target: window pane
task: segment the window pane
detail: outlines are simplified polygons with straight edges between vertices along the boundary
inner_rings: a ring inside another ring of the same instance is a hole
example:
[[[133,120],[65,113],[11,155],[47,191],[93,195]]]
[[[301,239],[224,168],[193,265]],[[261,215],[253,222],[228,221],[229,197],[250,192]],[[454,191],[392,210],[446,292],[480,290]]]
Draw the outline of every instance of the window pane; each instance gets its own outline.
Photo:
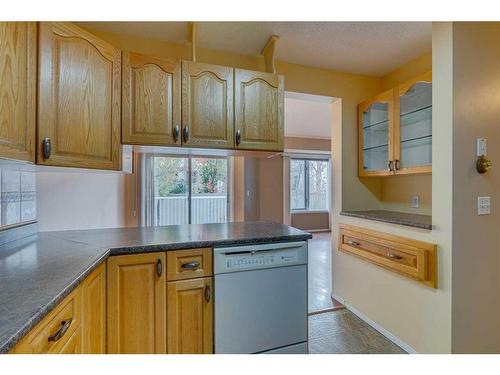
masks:
[[[328,190],[328,162],[324,161],[308,160],[309,184],[309,210],[328,210],[327,188]]]
[[[188,199],[188,158],[164,157],[154,157],[154,225],[168,225],[187,224],[189,219],[188,214],[189,210]]]
[[[291,159],[290,177],[290,181],[291,185],[290,192],[290,200],[291,198],[290,206],[292,210],[298,210],[306,208],[305,194],[305,166],[307,161],[303,160]]]
[[[228,181],[227,170],[227,159],[223,158],[192,158],[191,173],[191,195],[192,193],[191,210],[192,214],[191,223],[195,224],[208,223],[216,223],[227,222],[228,204],[228,190],[227,185]]]

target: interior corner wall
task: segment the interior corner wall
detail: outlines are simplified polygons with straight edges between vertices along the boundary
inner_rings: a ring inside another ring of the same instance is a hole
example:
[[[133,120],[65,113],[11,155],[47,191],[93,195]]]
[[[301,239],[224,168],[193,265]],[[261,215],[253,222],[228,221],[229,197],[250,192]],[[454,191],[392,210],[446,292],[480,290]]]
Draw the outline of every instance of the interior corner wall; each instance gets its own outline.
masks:
[[[245,221],[256,221],[260,219],[260,206],[259,201],[260,193],[259,195],[260,183],[259,160],[256,158],[244,157],[244,212],[243,216]]]
[[[279,155],[271,158],[259,158],[259,213],[259,220],[268,220],[280,223],[283,223],[283,202],[284,190],[282,174],[283,176],[283,158]]]
[[[97,172],[85,170],[69,170],[53,167],[37,172],[37,199],[38,227],[40,232],[60,230],[111,228],[137,225],[137,214],[134,218],[133,208],[131,202],[135,195],[131,190],[135,185],[129,181],[133,176],[115,172]]]
[[[421,214],[432,215],[432,175],[426,174],[421,175],[413,175],[397,176],[381,179],[380,209]],[[432,70],[432,52],[429,52],[407,63],[390,73],[382,77],[382,90],[386,90],[394,87],[408,80]],[[413,196],[419,196],[420,202],[420,208],[411,208],[411,200]]]
[[[452,52],[451,23],[438,23],[433,25],[432,69],[434,74],[433,89],[433,166],[432,193],[433,231],[427,231],[396,225],[348,217],[339,215],[338,200],[340,194],[338,190],[339,179],[351,178],[356,169],[355,165],[340,159],[356,159],[350,151],[355,149],[355,134],[344,127],[340,129],[332,128],[332,143],[334,180],[334,208],[332,216],[332,239],[334,244],[333,259],[333,294],[344,301],[347,307],[363,315],[387,332],[407,350],[422,353],[451,353],[451,268],[452,260],[451,241],[452,177],[450,166],[452,162]],[[349,224],[405,237],[438,244],[438,289],[433,289],[347,254],[335,250],[339,223]],[[349,184],[343,181],[340,186],[345,189]],[[346,166],[350,166],[353,170],[345,170]]]
[[[500,353],[500,234],[499,230],[500,214],[498,202],[500,202],[500,149],[499,145],[500,135],[500,66],[500,22],[458,22],[453,24],[453,242],[452,347],[454,353]],[[487,157],[493,161],[493,168],[485,174],[479,174],[475,169],[476,154],[475,143],[478,137],[488,139]],[[490,196],[492,201],[491,215],[477,216],[477,196]]]

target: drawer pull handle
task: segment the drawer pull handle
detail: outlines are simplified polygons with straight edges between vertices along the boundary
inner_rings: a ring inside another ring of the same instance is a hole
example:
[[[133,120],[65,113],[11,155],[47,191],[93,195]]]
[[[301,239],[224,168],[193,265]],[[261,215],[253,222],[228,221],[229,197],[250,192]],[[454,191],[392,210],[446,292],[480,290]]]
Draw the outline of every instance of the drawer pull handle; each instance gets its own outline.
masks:
[[[204,297],[205,297],[205,301],[208,303],[210,301],[211,297],[211,291],[209,286],[207,286],[209,285],[205,286]]]
[[[386,255],[390,258],[398,260],[403,258],[402,257],[394,253],[387,253]]]
[[[200,263],[197,261],[193,261],[191,262],[182,264],[181,267],[188,270],[194,270],[200,267]]]
[[[156,265],[156,272],[158,277],[161,277],[162,276],[163,268],[162,263],[160,259],[158,259]]]
[[[69,328],[72,322],[72,318],[71,318],[64,320],[61,322],[61,326],[58,331],[54,334],[49,336],[48,339],[49,342],[56,342],[63,337]]]
[[[350,240],[346,242],[348,243],[346,244],[353,246],[357,246],[361,245],[359,243],[355,241]]]

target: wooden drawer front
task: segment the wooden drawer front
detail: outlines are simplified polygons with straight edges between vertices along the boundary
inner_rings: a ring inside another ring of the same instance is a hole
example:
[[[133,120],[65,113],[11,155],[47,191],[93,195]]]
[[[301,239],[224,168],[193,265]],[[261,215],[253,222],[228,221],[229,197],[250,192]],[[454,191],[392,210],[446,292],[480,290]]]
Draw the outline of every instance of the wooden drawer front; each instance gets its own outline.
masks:
[[[436,288],[436,245],[432,244],[365,229],[348,225],[341,224],[339,228],[339,250],[356,256],[385,268],[421,282]]]
[[[57,353],[69,351],[66,343],[73,342],[71,350],[76,350],[81,347],[81,343],[74,340],[81,340],[81,336],[79,332],[81,323],[81,290],[78,288],[73,292],[64,300],[15,347],[14,352],[17,353],[34,354]],[[71,320],[69,327],[61,337],[55,341],[49,341],[49,337],[55,335],[61,328],[63,322]],[[76,334],[77,338],[73,338]]]
[[[189,279],[210,276],[212,275],[212,248],[203,248],[201,249],[196,249],[172,251],[167,252],[167,281]]]

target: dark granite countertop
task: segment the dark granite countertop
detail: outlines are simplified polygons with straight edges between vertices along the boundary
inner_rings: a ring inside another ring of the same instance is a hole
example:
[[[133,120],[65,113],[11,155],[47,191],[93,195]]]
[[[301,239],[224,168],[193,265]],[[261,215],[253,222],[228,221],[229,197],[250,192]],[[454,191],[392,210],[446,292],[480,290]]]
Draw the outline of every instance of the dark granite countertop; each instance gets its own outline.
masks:
[[[428,215],[415,214],[381,210],[369,210],[367,211],[342,211],[340,215],[355,217],[372,220],[402,225],[418,228],[429,230],[432,230],[432,216]]]
[[[241,222],[237,223],[188,225],[157,227],[107,229],[72,231],[44,232],[0,245],[0,353],[6,353],[40,321],[91,272],[111,255],[165,251],[177,249],[232,245],[306,240],[313,237],[308,233],[285,225],[272,222]]]

